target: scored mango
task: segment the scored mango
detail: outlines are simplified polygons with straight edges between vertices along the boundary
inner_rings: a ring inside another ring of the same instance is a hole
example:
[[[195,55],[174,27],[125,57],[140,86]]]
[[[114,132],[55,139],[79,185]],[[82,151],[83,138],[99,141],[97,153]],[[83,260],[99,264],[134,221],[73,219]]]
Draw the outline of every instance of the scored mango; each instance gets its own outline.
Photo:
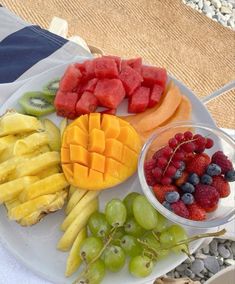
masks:
[[[67,127],[64,132],[61,154],[62,167],[66,178],[69,183],[75,187],[91,190],[100,190],[112,187],[124,181],[136,171],[137,167],[138,157],[141,147],[141,141],[139,135],[130,124],[115,116],[107,114],[92,113],[88,115],[82,115]]]

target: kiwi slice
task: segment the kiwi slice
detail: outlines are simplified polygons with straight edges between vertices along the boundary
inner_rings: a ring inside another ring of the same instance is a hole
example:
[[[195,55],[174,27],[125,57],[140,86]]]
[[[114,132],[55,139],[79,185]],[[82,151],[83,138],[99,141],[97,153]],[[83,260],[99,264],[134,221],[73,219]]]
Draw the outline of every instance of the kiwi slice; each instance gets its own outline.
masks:
[[[55,96],[58,89],[59,89],[59,85],[60,79],[57,78],[53,80],[47,83],[48,84],[43,87],[43,91],[49,96]]]
[[[41,116],[46,115],[55,111],[54,105],[53,104],[46,96],[43,92],[27,92],[19,99],[19,103],[24,110],[26,114],[32,115],[35,116]]]

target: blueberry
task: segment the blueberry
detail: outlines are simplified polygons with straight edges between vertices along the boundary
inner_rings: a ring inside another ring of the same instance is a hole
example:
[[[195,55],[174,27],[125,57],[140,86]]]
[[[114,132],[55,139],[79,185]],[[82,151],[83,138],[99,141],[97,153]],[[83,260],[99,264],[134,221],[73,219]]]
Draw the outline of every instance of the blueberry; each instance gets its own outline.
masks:
[[[182,171],[184,171],[186,167],[185,163],[182,161],[181,160],[181,165],[179,169]]]
[[[221,174],[221,167],[216,164],[213,163],[211,164],[207,167],[207,174],[211,176],[216,176]]]
[[[213,180],[211,176],[207,174],[204,174],[201,178],[201,183],[203,184],[207,184],[208,185],[212,184]]]
[[[195,188],[191,183],[188,182],[184,183],[181,187],[182,191],[188,193],[193,193],[195,190]]]
[[[175,173],[174,177],[172,178],[176,179],[180,178],[182,176],[182,172],[179,168]]]
[[[193,203],[194,201],[194,196],[190,193],[186,193],[182,195],[181,199],[184,203],[184,204],[188,205]]]
[[[168,192],[165,194],[165,198],[167,202],[172,203],[177,202],[179,200],[180,196],[178,192],[176,191],[171,191],[173,192]]]
[[[235,180],[235,170],[229,170],[229,171],[225,173],[225,179],[229,182],[234,182]]]
[[[197,185],[200,181],[200,180],[199,176],[195,173],[191,173],[188,178],[188,182],[192,184],[193,185]]]
[[[172,211],[172,209],[170,203],[166,201],[165,200],[162,204],[164,207],[171,211]]]

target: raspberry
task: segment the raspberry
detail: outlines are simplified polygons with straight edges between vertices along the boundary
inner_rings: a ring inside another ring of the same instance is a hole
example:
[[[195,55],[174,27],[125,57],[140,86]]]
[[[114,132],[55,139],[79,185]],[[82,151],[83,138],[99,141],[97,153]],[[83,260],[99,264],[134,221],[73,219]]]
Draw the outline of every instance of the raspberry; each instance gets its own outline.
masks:
[[[206,210],[206,209],[211,208],[218,204],[219,198],[220,197],[218,192],[215,187],[208,185],[199,184],[195,186],[197,187],[196,188],[194,196],[196,201],[200,206]]]
[[[202,221],[206,219],[206,211],[196,203],[194,203],[192,204],[187,206],[189,213],[190,216],[188,217],[192,220],[197,221]]]
[[[221,198],[227,197],[230,193],[230,188],[229,183],[225,180],[223,176],[214,176],[213,179],[211,186],[213,186],[218,192]]]
[[[184,138],[187,140],[191,140],[193,137],[193,133],[189,131],[186,131],[184,134]]]
[[[230,170],[234,169],[233,168],[233,166],[231,162],[225,154],[221,151],[218,151],[214,153],[212,157],[212,162],[220,166],[222,173],[224,174]]]
[[[171,204],[171,207],[174,213],[180,216],[185,218],[189,218],[189,212],[185,204],[181,201],[177,201],[177,202]]]
[[[156,182],[154,177],[151,172],[146,173],[145,171],[145,175],[146,181],[149,186],[153,186]]]
[[[163,203],[165,199],[165,196],[167,192],[177,191],[177,188],[173,185],[166,185],[156,184],[153,186],[153,190],[156,197],[160,203]]]
[[[218,204],[215,205],[215,206],[208,208],[205,209],[205,211],[209,213],[214,211],[218,208]]]
[[[199,176],[203,175],[210,162],[203,154],[196,154],[187,164],[186,171],[189,173],[195,173]]]
[[[153,186],[155,184],[155,180],[153,175],[152,172],[153,169],[156,163],[155,160],[151,159],[151,160],[145,162],[144,166],[146,181],[149,186]]]
[[[175,182],[176,185],[180,187],[180,186],[186,182],[188,178],[188,173],[184,172],[183,172],[180,178],[178,178]]]

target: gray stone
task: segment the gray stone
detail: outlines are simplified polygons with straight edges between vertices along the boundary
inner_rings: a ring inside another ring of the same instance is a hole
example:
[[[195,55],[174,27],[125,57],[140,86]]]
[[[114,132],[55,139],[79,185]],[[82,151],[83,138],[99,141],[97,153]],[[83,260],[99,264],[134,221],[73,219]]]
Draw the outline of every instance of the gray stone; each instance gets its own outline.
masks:
[[[201,259],[196,259],[193,263],[192,262],[191,269],[193,273],[198,275],[204,268],[204,263]]]
[[[226,248],[224,244],[220,244],[218,247],[218,251],[221,257],[222,256],[224,258],[229,258],[230,254],[230,251]]]
[[[209,278],[215,275],[213,274],[215,273],[210,272],[209,271],[208,277],[209,275]]]
[[[211,243],[209,245],[209,249],[211,254],[213,254],[217,251],[218,247],[218,243],[216,239],[213,239]]]
[[[222,7],[220,6],[222,6],[220,1],[218,0],[211,0],[211,3],[218,9]]]
[[[202,248],[202,250],[204,254],[208,254],[209,252],[209,246],[206,246]]]
[[[203,7],[203,0],[199,0],[198,5],[199,9],[202,9]]]
[[[187,267],[188,265],[184,263],[180,264],[177,268],[176,266],[176,271],[180,272],[184,271]]]
[[[176,270],[174,274],[175,278],[179,278],[180,276],[180,275]]]
[[[201,272],[201,273],[206,274],[208,271],[205,267]]]
[[[192,278],[192,274],[193,274],[192,270],[191,270],[187,268],[184,272],[184,273],[187,277]]]
[[[222,14],[231,14],[232,13],[232,9],[231,8],[222,6],[220,10]]]
[[[224,262],[227,266],[231,265],[235,265],[235,260],[233,259],[226,259]]]
[[[222,266],[224,262],[224,261],[223,257],[218,257],[217,259],[220,266]]]
[[[210,272],[214,274],[218,272],[220,270],[220,266],[217,259],[213,256],[208,256],[204,261],[205,266]]]
[[[226,241],[226,239],[214,239],[216,240],[220,243],[225,243]]]
[[[195,256],[197,259],[206,259],[207,257],[208,256],[202,253],[198,252],[197,252]]]
[[[235,242],[233,241],[231,245],[231,249],[234,256],[235,256]]]
[[[201,281],[202,284],[206,282],[205,281],[207,280],[203,279]]]
[[[192,263],[190,262],[192,262],[190,258],[188,258],[183,262],[187,264],[188,265]]]

